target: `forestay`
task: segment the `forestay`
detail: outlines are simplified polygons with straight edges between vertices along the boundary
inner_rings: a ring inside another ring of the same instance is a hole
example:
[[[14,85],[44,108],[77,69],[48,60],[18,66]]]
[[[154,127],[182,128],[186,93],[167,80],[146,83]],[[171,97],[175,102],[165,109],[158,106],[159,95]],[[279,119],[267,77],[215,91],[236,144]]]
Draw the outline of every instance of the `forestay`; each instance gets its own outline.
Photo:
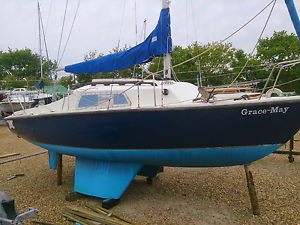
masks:
[[[104,72],[111,72],[125,69],[131,67],[136,64],[140,64],[151,61],[155,57],[161,56],[165,53],[172,53],[172,42],[171,37],[170,18],[169,7],[161,10],[159,19],[158,23],[156,27],[147,38],[144,42],[128,50],[121,52],[113,54],[108,55],[103,57],[92,60],[71,65],[65,67],[65,71],[77,74],[93,73]]]

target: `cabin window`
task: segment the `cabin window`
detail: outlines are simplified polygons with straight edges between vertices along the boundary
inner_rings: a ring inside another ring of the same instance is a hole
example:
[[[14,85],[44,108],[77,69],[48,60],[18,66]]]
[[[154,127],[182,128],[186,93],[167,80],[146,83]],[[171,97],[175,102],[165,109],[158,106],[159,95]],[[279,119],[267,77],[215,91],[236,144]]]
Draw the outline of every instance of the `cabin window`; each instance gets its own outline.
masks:
[[[112,95],[113,97],[108,93],[100,93],[102,94],[98,94],[82,95],[81,97],[78,106],[78,108],[89,107],[96,106],[101,108],[103,107],[107,107],[109,103],[111,107],[116,106],[127,105],[130,103],[129,102],[124,94],[114,94]],[[112,99],[111,100],[111,101],[108,100]]]
[[[92,95],[85,95],[81,96],[78,106],[79,108],[83,107],[96,106],[98,103],[98,95],[94,94]]]
[[[123,94],[114,94],[114,98],[113,103],[115,105],[121,105],[128,104],[128,102],[126,98]]]
[[[99,103],[107,101],[110,99],[110,94],[100,94],[99,97],[98,101]]]

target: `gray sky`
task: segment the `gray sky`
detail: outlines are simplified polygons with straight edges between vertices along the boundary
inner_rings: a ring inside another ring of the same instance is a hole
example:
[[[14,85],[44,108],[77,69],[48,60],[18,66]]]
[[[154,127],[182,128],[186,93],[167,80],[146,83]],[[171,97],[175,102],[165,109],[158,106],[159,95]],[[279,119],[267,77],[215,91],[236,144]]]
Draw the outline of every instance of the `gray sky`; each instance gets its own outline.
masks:
[[[157,23],[161,7],[161,0],[81,0],[78,14],[70,40],[60,66],[63,66],[82,61],[85,54],[91,51],[97,50],[97,52],[106,54],[120,42],[120,46],[129,45],[134,46],[137,38],[139,43],[143,37],[143,21],[147,18],[147,36]],[[218,41],[224,38],[242,25],[268,4],[271,0],[171,0],[171,20],[173,44],[184,46],[196,41],[204,44],[208,42]],[[20,49],[26,47],[38,52],[38,33],[37,0],[0,0],[0,49],[6,51],[9,47],[13,49]],[[46,36],[50,58],[54,60],[57,56],[61,29],[65,7],[66,0],[40,0],[42,15],[46,32]],[[245,29],[230,40],[235,48],[243,49],[248,52],[252,50],[263,27],[271,7]],[[268,26],[263,37],[272,35],[274,31],[286,30],[290,33],[295,32],[286,7],[283,0],[278,0]],[[62,46],[64,48],[77,6],[78,0],[69,0]],[[294,0],[299,15],[300,11],[300,0]],[[137,22],[138,33],[136,36],[135,27]]]

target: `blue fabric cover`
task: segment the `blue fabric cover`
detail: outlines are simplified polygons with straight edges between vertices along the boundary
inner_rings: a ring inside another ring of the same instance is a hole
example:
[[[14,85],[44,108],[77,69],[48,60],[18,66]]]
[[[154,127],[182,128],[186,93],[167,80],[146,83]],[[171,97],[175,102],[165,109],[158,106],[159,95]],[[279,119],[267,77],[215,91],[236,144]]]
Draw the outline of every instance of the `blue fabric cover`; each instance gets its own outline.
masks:
[[[136,64],[139,64],[151,61],[155,57],[161,56],[165,53],[172,53],[172,43],[171,36],[170,19],[169,8],[161,9],[160,17],[157,26],[147,38],[144,42],[128,50],[121,52],[109,55],[99,58],[75,64],[71,65],[65,67],[65,71],[68,72],[78,74],[83,74],[87,73],[90,74],[102,72],[111,72],[126,69],[131,67]]]
[[[38,87],[43,88],[44,87],[44,83],[43,79],[42,79],[39,84],[34,85],[33,87]]]
[[[48,150],[49,161],[49,165],[50,169],[56,170],[57,168],[58,153],[57,152],[49,151]]]
[[[298,36],[299,41],[300,39],[300,21],[294,4],[293,0],[285,0],[285,2],[289,11],[290,16],[293,23],[295,29]]]

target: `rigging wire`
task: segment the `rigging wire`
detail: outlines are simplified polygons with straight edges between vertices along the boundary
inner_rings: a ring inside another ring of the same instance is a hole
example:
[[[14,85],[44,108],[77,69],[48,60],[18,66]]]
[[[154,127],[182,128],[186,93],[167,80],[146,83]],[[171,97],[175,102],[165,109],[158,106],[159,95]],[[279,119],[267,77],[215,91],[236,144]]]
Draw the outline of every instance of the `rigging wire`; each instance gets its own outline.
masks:
[[[137,46],[138,27],[137,29],[137,13],[136,0],[134,6],[135,15],[134,13],[135,21],[135,43]],[[136,76],[137,79],[138,77],[136,75],[136,69],[137,65],[135,63],[133,70],[133,74],[132,74],[134,78]],[[136,58],[137,56],[137,51],[136,53]]]
[[[125,14],[126,2],[126,0],[124,0],[123,3],[123,10],[121,20],[121,24],[119,36],[117,48],[117,52],[119,52],[120,47],[120,43],[122,31]],[[113,85],[111,85],[110,96],[108,103],[107,109],[109,109],[111,100],[115,99],[114,98],[112,94],[113,92]],[[113,73],[113,79],[112,77],[113,82],[116,77],[117,76],[118,78],[119,73],[118,71]]]
[[[142,30],[140,34],[140,36],[139,40],[140,42],[145,41],[146,37],[146,31],[147,19],[145,18],[142,24],[143,29]]]
[[[207,79],[205,80],[212,78],[220,77],[233,76],[237,75],[239,73],[225,73],[227,74],[213,75],[207,76],[203,76],[202,79]],[[198,73],[198,71],[190,71],[186,72],[177,72],[177,74],[190,73]],[[266,71],[266,69],[262,68],[263,69],[252,70],[249,72],[254,73],[252,72]],[[191,78],[187,79],[183,79],[186,81],[189,80],[194,80],[197,78]],[[249,71],[246,71],[242,73],[246,74],[249,73],[247,72]]]
[[[71,34],[73,30],[74,25],[77,17],[81,1],[82,0],[78,0],[76,11],[73,19],[72,24],[70,29],[69,34],[67,38],[67,41],[66,42],[60,58],[58,62],[57,61],[57,66],[58,68],[63,57],[67,47]]]
[[[258,45],[267,26],[273,11],[276,4],[276,0],[274,0],[274,2],[267,19],[262,30],[258,39],[250,55],[251,57],[254,53],[254,52]],[[236,81],[243,71],[249,62],[250,61],[250,57],[249,57],[246,62],[245,64],[238,75],[236,77],[231,83],[228,87],[229,87]]]
[[[274,66],[277,63],[269,63],[271,64],[266,64],[252,65],[248,65],[245,67],[250,68],[260,67],[264,67],[266,68],[262,70],[270,70],[270,67]],[[200,71],[198,70],[191,70],[189,71],[177,71],[178,74],[183,73],[197,73]],[[206,67],[203,66],[199,69],[201,69],[201,72],[206,72],[215,73],[214,71],[210,70],[206,70],[202,69]],[[235,67],[231,67],[231,69],[234,69],[243,68],[243,66],[239,66]]]
[[[253,17],[247,22],[235,31],[219,42],[222,43],[226,41],[232,37],[241,30],[245,27],[256,18],[266,10],[275,0],[273,0],[269,3],[260,11]],[[173,68],[175,68],[182,65],[199,57],[210,51],[214,46],[213,44],[212,46],[203,52],[191,58],[184,61],[173,66]],[[162,70],[157,73],[159,73],[163,72],[163,70]]]
[[[137,44],[137,37],[138,33],[137,20],[137,9],[136,0],[135,2],[135,8],[134,6],[135,10],[135,32],[136,46]]]
[[[41,32],[41,22],[39,12],[39,1],[38,3],[38,27],[39,43],[39,50],[40,66],[40,71],[41,79],[43,79],[43,65],[42,50]]]
[[[46,23],[45,34],[47,34],[48,27],[51,13],[52,12],[52,8],[53,0],[51,0],[50,3],[48,11],[47,22]]]
[[[63,21],[61,31],[59,44],[58,51],[57,55],[56,62],[58,62],[60,53],[60,51],[62,40],[64,29],[65,21],[67,12],[68,4],[68,0],[66,0],[66,3],[64,13]]]
[[[120,45],[121,36],[124,23],[125,12],[126,4],[126,0],[123,0],[123,6],[121,20],[121,24],[119,34],[117,47],[117,51],[119,51]]]
[[[48,51],[46,39],[45,32],[43,24],[43,20],[42,19],[40,7],[39,2],[38,5],[38,14],[41,22],[41,26],[43,35],[44,42],[46,53],[48,63],[48,67],[50,75],[50,78],[52,82],[51,83],[53,88],[53,82],[52,73],[51,69],[49,56]]]
[[[193,23],[194,29],[196,40],[198,40],[198,32],[197,28],[196,21],[193,9],[194,8],[193,5],[193,0],[190,0],[191,14]]]
[[[186,6],[185,15],[186,13],[185,17],[186,23],[186,44],[188,47],[188,31],[189,33],[188,26],[188,0],[185,0]]]

